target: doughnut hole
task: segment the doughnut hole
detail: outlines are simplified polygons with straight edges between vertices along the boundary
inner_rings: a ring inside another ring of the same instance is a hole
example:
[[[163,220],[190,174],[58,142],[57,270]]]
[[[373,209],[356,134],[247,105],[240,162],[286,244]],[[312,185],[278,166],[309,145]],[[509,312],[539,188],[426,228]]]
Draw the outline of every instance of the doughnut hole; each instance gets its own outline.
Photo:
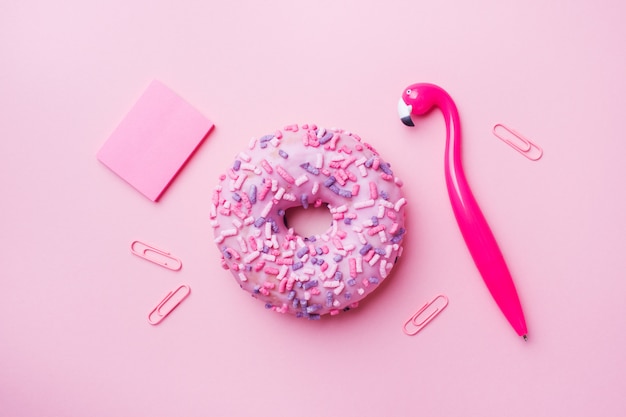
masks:
[[[285,212],[284,221],[286,228],[293,228],[296,234],[303,237],[307,237],[324,234],[332,224],[332,215],[326,205],[323,205],[319,207],[314,207],[310,206],[306,209],[301,206],[289,208]]]

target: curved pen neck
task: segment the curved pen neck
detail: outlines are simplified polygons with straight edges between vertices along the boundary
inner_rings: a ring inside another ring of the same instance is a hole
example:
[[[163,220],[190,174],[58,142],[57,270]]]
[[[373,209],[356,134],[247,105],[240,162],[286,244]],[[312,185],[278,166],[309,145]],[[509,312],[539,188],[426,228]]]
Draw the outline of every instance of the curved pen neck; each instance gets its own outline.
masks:
[[[467,181],[464,174],[461,159],[461,131],[460,120],[457,108],[451,97],[442,89],[437,96],[437,104],[441,110],[445,121],[446,127],[445,164],[445,176],[449,194],[451,199],[455,199],[461,206],[465,205],[463,200],[467,198],[473,198],[463,191],[467,189]]]

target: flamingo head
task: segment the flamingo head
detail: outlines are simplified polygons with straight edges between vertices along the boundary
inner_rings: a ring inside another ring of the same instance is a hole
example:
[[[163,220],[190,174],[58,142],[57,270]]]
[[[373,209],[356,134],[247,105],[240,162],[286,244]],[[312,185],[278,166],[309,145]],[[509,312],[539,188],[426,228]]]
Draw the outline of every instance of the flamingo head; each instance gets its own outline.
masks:
[[[419,83],[410,86],[405,89],[398,103],[398,111],[401,121],[408,126],[415,126],[410,115],[422,115],[428,112],[437,104],[436,102],[438,95],[438,87],[431,84]]]

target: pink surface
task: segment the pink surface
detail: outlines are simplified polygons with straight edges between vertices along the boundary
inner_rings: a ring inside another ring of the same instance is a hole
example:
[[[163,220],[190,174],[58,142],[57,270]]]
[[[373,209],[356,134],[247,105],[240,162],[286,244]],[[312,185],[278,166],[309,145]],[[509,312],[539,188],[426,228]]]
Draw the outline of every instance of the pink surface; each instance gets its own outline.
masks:
[[[505,4],[501,2],[332,1],[288,2],[113,1],[96,3],[10,2],[0,8],[0,189],[3,195],[0,222],[0,289],[0,416],[247,416],[251,415],[436,416],[621,416],[626,414],[626,279],[626,211],[623,119],[626,108],[626,70],[624,6],[618,1]],[[310,323],[267,312],[233,283],[228,271],[221,270],[208,219],[210,192],[224,166],[253,137],[285,124],[310,122],[353,130],[377,148],[405,181],[409,227],[404,257],[385,284],[355,312]],[[156,205],[113,177],[95,155],[152,79],[160,79],[218,125],[179,174],[174,184]],[[443,174],[444,122],[435,112],[410,130],[397,120],[396,104],[403,87],[415,82],[436,82],[456,100],[463,128],[465,173],[509,265],[526,315],[530,338],[526,344],[512,331],[485,288],[453,219]],[[528,160],[494,137],[490,129],[498,122],[511,126],[544,148],[544,156],[537,163]],[[447,309],[419,334],[410,338],[401,331],[406,319],[440,292],[450,297]],[[174,273],[131,255],[128,245],[138,238],[179,256],[185,267]],[[183,283],[192,287],[191,295],[159,326],[151,326],[145,317],[163,296]]]
[[[173,179],[213,126],[211,122],[183,99],[160,82],[155,80],[149,86],[97,153],[97,159],[152,201],[157,201]]]

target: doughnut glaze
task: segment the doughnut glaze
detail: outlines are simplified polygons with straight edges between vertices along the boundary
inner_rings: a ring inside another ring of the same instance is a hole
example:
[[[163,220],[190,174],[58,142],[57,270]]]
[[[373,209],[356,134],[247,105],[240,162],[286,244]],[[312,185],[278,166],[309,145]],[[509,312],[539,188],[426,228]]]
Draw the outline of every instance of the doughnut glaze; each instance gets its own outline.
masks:
[[[401,190],[402,183],[393,173],[390,164],[384,161],[373,148],[354,134],[340,129],[326,129],[304,124],[287,126],[268,135],[251,139],[247,149],[239,153],[226,173],[221,175],[212,197],[210,216],[216,242],[222,257],[222,266],[230,271],[242,288],[264,302],[267,309],[316,320],[325,314],[334,315],[358,306],[359,302],[376,289],[388,275],[402,253],[402,241],[406,231],[404,225],[406,202]],[[301,236],[292,228],[286,226],[285,213],[288,209],[300,206],[304,208],[326,206],[332,216],[332,223],[325,232],[311,236]]]

